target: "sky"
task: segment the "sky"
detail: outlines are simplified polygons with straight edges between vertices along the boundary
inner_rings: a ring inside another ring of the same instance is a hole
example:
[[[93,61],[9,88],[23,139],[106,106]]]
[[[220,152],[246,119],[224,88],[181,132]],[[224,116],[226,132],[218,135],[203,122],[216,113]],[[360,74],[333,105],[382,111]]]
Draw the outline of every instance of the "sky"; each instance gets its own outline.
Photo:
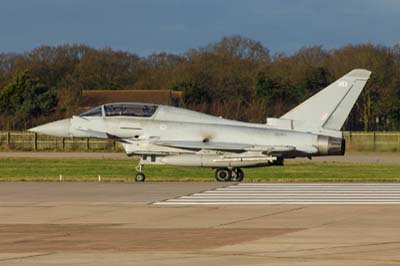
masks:
[[[41,45],[84,44],[99,48],[110,47],[117,50],[124,50],[144,56],[157,52],[164,52],[180,54],[191,48],[198,48],[217,41],[224,36],[239,35],[260,41],[273,53],[291,54],[304,46],[321,45],[328,49],[350,44],[368,43],[390,45],[400,43],[400,0],[140,0],[0,0],[0,52],[25,52]]]

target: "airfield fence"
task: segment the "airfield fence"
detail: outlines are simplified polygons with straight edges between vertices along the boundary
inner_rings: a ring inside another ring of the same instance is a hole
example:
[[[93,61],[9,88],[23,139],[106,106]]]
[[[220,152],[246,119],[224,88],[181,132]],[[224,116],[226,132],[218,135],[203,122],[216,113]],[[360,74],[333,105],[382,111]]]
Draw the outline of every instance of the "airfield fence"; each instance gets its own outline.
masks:
[[[0,150],[6,151],[99,151],[116,152],[123,151],[123,147],[114,141],[90,138],[66,138],[49,136],[28,132],[0,132]]]
[[[119,152],[123,151],[123,147],[117,142],[110,140],[105,140],[88,138],[65,138],[48,136],[29,132],[0,132],[0,150],[3,151],[83,151]],[[346,139],[346,151],[352,151],[379,152],[400,152],[400,132],[345,132],[344,135]]]

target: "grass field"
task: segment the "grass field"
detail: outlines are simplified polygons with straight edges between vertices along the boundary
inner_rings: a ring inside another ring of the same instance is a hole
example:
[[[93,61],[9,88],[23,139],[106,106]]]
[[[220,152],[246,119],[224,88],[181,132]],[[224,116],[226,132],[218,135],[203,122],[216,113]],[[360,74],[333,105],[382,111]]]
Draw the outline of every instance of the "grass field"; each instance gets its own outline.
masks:
[[[0,158],[0,181],[58,181],[60,173],[66,181],[97,181],[99,174],[103,181],[132,181],[137,160],[133,159],[67,159],[20,158]],[[260,182],[319,182],[323,181],[330,182],[338,181],[345,182],[368,181],[373,181],[400,182],[400,164],[372,164],[350,163],[323,163],[309,162],[305,163],[288,161],[284,166],[265,167],[261,168],[244,169],[245,175],[245,181]],[[214,174],[211,169],[167,166],[146,166],[145,169],[146,176],[148,181],[214,181]]]

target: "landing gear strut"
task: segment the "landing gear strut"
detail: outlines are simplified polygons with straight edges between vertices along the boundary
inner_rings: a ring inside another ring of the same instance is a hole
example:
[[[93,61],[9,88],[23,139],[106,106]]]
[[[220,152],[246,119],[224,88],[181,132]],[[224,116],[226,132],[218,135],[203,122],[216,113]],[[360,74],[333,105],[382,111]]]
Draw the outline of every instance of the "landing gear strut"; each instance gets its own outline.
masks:
[[[229,168],[217,168],[215,172],[215,177],[218,182],[226,182],[230,181],[239,182],[243,181],[244,175],[243,171],[239,168],[227,169]]]
[[[144,166],[141,162],[140,160],[139,163],[137,167],[136,168],[137,173],[136,174],[134,178],[135,182],[144,182],[145,180],[145,176],[142,170],[143,170]]]

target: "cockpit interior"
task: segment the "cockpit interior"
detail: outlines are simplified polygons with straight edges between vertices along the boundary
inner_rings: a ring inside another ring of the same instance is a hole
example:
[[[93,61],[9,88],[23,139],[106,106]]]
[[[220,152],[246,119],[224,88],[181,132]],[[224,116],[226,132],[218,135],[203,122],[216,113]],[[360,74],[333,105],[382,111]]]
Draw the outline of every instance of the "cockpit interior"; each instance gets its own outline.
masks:
[[[79,115],[80,117],[99,116],[124,116],[145,117],[150,117],[154,114],[158,107],[158,105],[141,103],[110,103],[95,108],[85,112]]]

